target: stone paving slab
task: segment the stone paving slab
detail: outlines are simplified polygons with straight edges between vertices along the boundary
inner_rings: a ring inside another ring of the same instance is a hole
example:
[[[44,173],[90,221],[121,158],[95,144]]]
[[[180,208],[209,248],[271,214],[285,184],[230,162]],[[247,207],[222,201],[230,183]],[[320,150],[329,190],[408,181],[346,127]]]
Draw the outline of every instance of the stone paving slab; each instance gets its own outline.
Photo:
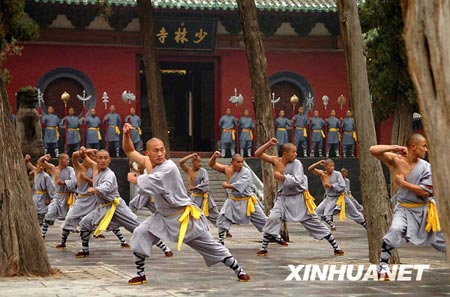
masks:
[[[166,258],[159,249],[155,248],[152,256],[146,263],[148,285],[129,286],[126,281],[135,274],[135,270],[131,250],[121,248],[116,237],[111,233],[106,233],[106,239],[91,239],[90,258],[77,259],[73,256],[81,246],[78,234],[71,234],[65,251],[54,249],[60,238],[60,221],[50,228],[45,241],[51,265],[61,272],[51,277],[24,277],[0,278],[0,296],[72,296],[76,297],[95,296],[225,296],[239,295],[260,296],[298,296],[304,294],[311,296],[386,296],[394,295],[417,296],[439,296],[450,295],[450,272],[445,256],[430,247],[416,247],[406,243],[399,249],[402,264],[430,264],[430,269],[424,270],[422,281],[400,281],[382,282],[370,280],[364,281],[335,280],[331,281],[284,281],[290,274],[289,265],[325,264],[347,265],[351,264],[369,266],[365,230],[350,220],[343,222],[336,222],[338,229],[334,234],[346,254],[341,257],[334,256],[328,243],[324,241],[317,241],[310,237],[301,224],[288,223],[291,240],[287,248],[271,243],[268,257],[257,257],[255,253],[260,248],[261,236],[252,225],[232,226],[233,239],[226,238],[226,245],[252,278],[249,283],[238,282],[233,272],[220,263],[208,268],[199,254],[184,244],[180,253],[174,250],[174,257]],[[167,243],[172,249],[176,250],[176,243]],[[124,230],[125,237],[129,240],[131,234]],[[144,218],[147,213],[142,211],[139,217]],[[211,226],[214,235],[218,231]]]

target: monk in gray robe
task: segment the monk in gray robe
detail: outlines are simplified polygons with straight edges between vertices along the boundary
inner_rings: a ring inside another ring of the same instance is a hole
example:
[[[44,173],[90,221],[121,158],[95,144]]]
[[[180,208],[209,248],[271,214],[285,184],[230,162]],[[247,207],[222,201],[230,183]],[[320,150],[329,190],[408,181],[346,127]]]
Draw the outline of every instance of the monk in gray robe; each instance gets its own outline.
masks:
[[[354,157],[355,147],[356,135],[354,119],[350,116],[352,115],[350,110],[348,110],[347,113],[346,117],[342,120],[342,130],[343,134],[342,136],[343,156],[346,157]]]
[[[341,168],[341,173],[344,179],[345,183],[345,192],[347,196],[352,202],[356,208],[359,212],[363,213],[363,207],[353,196],[351,190],[351,182],[349,178],[348,177],[348,170],[345,168]]]
[[[188,188],[191,193],[191,198],[202,211],[209,221],[215,226],[219,215],[219,211],[215,202],[212,196],[209,191],[209,177],[208,173],[206,169],[202,168],[202,161],[200,157],[197,153],[193,153],[179,160],[179,164],[183,171],[187,174],[188,178]],[[190,159],[192,164],[191,168],[186,165],[186,161]]]
[[[281,226],[283,221],[290,222],[301,222],[313,238],[320,240],[325,239],[330,243],[334,250],[334,255],[343,255],[344,251],[338,245],[334,237],[315,212],[314,198],[308,193],[308,181],[303,169],[302,163],[296,159],[297,155],[297,147],[291,143],[287,143],[282,146],[282,157],[268,155],[264,152],[271,147],[279,145],[277,139],[273,138],[263,145],[255,152],[255,156],[266,162],[271,164],[274,168],[274,177],[279,183],[278,194],[266,224],[263,229],[264,233],[262,247],[257,253],[258,256],[266,256],[268,253],[268,244],[271,237],[275,237],[280,232]]]
[[[316,212],[331,228],[334,232],[336,228],[332,220],[332,216],[336,213],[340,213],[340,220],[345,220],[347,216],[367,229],[365,220],[362,214],[357,210],[355,206],[346,194],[345,189],[345,182],[340,172],[335,170],[334,160],[328,159],[319,161],[309,166],[308,170],[315,175],[320,177],[323,186],[325,190],[325,198],[319,205],[316,210]],[[325,167],[325,170],[318,169],[319,165]]]
[[[93,107],[91,110],[90,108],[90,114],[85,117],[87,118],[82,118],[87,126],[86,137],[86,147],[89,148],[93,148],[98,150],[100,147],[100,142],[102,139],[100,128],[101,121],[99,117],[97,116],[96,115],[96,111]]]
[[[157,211],[154,215],[149,217],[135,229],[131,241],[131,245],[134,255],[138,275],[129,280],[130,285],[144,284],[147,282],[145,272],[145,259],[151,255],[151,247],[157,243],[159,238],[178,242],[179,251],[183,242],[201,254],[208,266],[221,262],[235,271],[239,281],[247,281],[251,278],[243,270],[236,260],[224,246],[216,242],[209,231],[206,218],[187,194],[180,172],[174,162],[165,158],[166,153],[164,144],[160,139],[152,138],[146,144],[146,157],[134,150],[130,134],[133,127],[127,123],[123,126],[123,150],[131,160],[146,168],[147,174],[140,175],[136,181],[140,189],[148,193],[154,200]]]
[[[76,186],[76,177],[74,169],[69,164],[69,156],[66,154],[60,154],[58,157],[58,165],[56,166],[48,162],[50,155],[46,155],[40,158],[39,161],[44,163],[46,168],[51,171],[55,188],[55,194],[52,201],[49,205],[47,214],[45,216],[41,232],[44,239],[48,230],[48,226],[53,223],[57,219],[64,220],[70,207],[74,203]]]
[[[329,118],[327,120],[328,131],[327,138],[328,151],[327,152],[327,157],[339,157],[339,153],[340,147],[339,149],[340,135],[340,120],[335,117],[335,110],[331,110]]]
[[[76,116],[75,115],[75,110],[72,106],[69,109],[69,115],[61,120],[61,122],[60,126],[65,128],[67,124],[67,138],[66,142],[68,145],[68,155],[71,156],[75,151],[79,150],[81,141],[80,128],[81,120]]]
[[[289,119],[285,117],[285,112],[284,110],[280,110],[279,115],[275,120],[275,134],[276,138],[278,141],[278,153],[280,157],[281,155],[281,147],[284,143],[288,143],[289,139],[288,138],[288,134],[287,129],[291,129],[292,123]]]
[[[35,205],[37,213],[39,225],[43,224],[44,217],[48,210],[48,206],[53,198],[55,190],[51,177],[45,172],[45,166],[42,162],[38,162],[35,167],[31,162],[31,156],[27,154],[25,157],[25,163],[28,169],[32,170],[34,176],[33,187],[33,201]]]
[[[295,115],[293,119],[295,128],[294,143],[296,146],[298,150],[300,150],[302,158],[303,157],[308,157],[307,150],[307,138],[308,134],[307,130],[308,130],[309,121],[307,117],[304,113],[304,109],[302,105],[298,109],[298,113]]]
[[[97,203],[96,208],[81,220],[80,225],[80,235],[82,243],[82,247],[80,251],[75,254],[75,257],[82,258],[89,256],[89,241],[91,233],[95,236],[99,235],[101,231],[108,230],[112,231],[116,230],[120,227],[124,227],[127,231],[132,232],[139,224],[137,217],[129,208],[120,196],[118,189],[118,184],[114,172],[108,167],[111,162],[111,158],[108,151],[101,150],[97,152],[96,161],[90,160],[86,153],[82,151],[81,157],[87,160],[93,169],[94,175],[94,179],[93,186],[88,188],[87,192],[95,195],[97,199]],[[121,246],[128,247],[128,244]]]
[[[254,137],[254,135],[253,137],[255,127],[253,119],[249,116],[249,110],[245,108],[243,116],[239,118],[238,126],[240,131],[239,139],[240,145],[240,152],[243,157],[245,156],[250,157],[252,156],[253,141]]]
[[[231,155],[235,155],[236,139],[236,134],[235,127],[237,122],[235,117],[231,113],[231,109],[226,107],[226,114],[221,117],[219,121],[219,125],[222,130],[221,139],[221,145],[222,157],[226,157],[226,152],[228,149],[231,151]]]
[[[226,181],[222,183],[223,188],[227,191],[227,198],[220,211],[217,221],[217,226],[219,234],[219,243],[224,244],[224,236],[229,231],[232,224],[248,224],[251,222],[261,233],[267,219],[261,206],[256,197],[253,186],[253,179],[250,170],[243,166],[243,159],[241,155],[235,154],[232,158],[231,165],[225,165],[217,162],[216,159],[220,156],[220,152],[216,151],[210,159],[209,166],[213,169],[226,175]]]
[[[388,166],[391,176],[393,176],[398,189],[393,199],[396,201],[392,222],[390,228],[383,238],[380,258],[379,263],[378,275],[380,280],[389,280],[388,268],[387,264],[391,255],[392,250],[400,246],[402,238],[416,245],[421,245],[430,244],[439,251],[446,253],[446,245],[442,234],[440,231],[440,225],[435,206],[435,202],[433,198],[433,191],[431,175],[431,168],[429,163],[423,159],[428,151],[426,139],[421,134],[414,134],[408,138],[407,147],[396,145],[377,145],[370,147],[370,153]]]
[[[115,112],[115,106],[111,104],[109,113],[104,116],[103,122],[106,123],[107,129],[107,134],[108,148],[111,156],[119,157],[120,147],[120,128],[122,124],[121,120],[120,115]]]
[[[325,126],[325,121],[321,118],[319,117],[319,113],[316,109],[311,120],[311,139],[312,143],[311,148],[311,157],[320,157],[323,155],[322,151],[323,145],[323,141],[325,137],[325,135],[323,129]]]

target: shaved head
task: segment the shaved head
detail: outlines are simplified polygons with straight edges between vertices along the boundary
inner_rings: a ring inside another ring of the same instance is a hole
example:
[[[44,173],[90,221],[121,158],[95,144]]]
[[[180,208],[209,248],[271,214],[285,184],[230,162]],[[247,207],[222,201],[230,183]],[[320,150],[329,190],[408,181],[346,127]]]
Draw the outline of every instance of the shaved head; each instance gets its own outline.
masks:
[[[154,137],[150,139],[146,142],[146,148],[148,149],[155,143],[162,144],[164,147],[164,144],[162,140],[158,138]]]
[[[408,139],[406,145],[408,148],[414,145],[417,145],[424,140],[426,140],[424,136],[421,134],[412,134]]]

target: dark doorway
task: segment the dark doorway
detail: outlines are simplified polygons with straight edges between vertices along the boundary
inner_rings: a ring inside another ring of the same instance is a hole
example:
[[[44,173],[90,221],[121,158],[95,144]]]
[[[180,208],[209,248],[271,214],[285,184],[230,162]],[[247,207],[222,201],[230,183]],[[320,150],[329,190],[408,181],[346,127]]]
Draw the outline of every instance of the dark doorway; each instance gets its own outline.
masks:
[[[170,148],[174,151],[212,151],[214,147],[214,63],[199,63],[161,62],[160,67],[161,71],[163,92],[169,129]],[[142,96],[141,107],[141,115],[143,127],[143,140],[147,139],[151,137],[150,127],[151,121],[149,114],[145,81],[145,77],[141,73],[141,92]],[[141,63],[141,71],[143,68],[143,63]]]

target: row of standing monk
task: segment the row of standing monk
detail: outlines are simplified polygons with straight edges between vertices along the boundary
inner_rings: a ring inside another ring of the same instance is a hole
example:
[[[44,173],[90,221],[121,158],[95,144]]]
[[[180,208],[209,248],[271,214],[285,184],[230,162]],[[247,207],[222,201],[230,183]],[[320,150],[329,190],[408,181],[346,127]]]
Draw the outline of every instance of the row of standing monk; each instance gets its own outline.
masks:
[[[328,157],[355,157],[355,147],[356,135],[354,119],[351,116],[351,111],[348,110],[345,118],[339,120],[336,116],[335,110],[331,110],[329,118],[325,120],[320,117],[318,110],[314,111],[313,115],[310,119],[304,112],[304,108],[302,106],[298,108],[298,113],[290,119],[286,118],[284,110],[280,110],[279,115],[275,120],[275,134],[278,141],[278,148],[279,156],[281,156],[281,149],[282,145],[289,142],[289,135],[288,130],[293,129],[293,142],[297,148],[301,157],[320,157],[325,155]],[[249,115],[249,111],[245,108],[244,115],[237,120],[231,113],[231,109],[226,107],[226,114],[221,117],[219,121],[219,125],[222,130],[221,139],[221,153],[224,158],[228,149],[232,156],[236,151],[236,134],[235,127],[237,126],[238,130],[240,153],[243,156],[251,156],[253,146],[255,125],[253,120]]]

